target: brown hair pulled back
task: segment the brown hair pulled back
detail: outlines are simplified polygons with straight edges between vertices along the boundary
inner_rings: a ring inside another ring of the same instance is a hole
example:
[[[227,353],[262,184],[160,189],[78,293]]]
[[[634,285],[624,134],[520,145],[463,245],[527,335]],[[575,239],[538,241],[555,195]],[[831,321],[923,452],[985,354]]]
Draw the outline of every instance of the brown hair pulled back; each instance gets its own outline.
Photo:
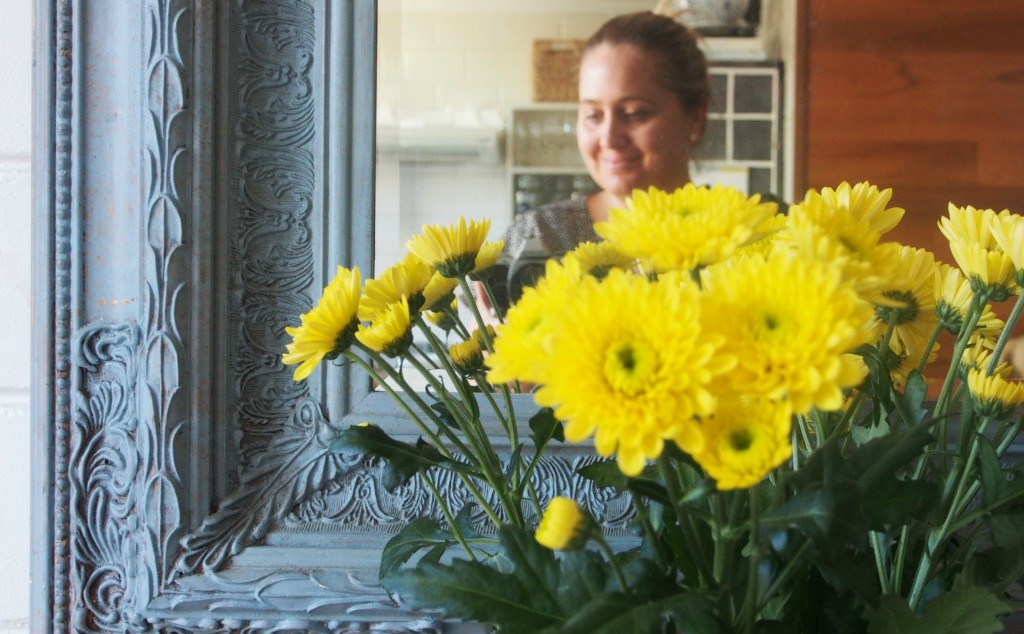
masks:
[[[654,55],[657,60],[656,76],[661,85],[676,95],[684,111],[690,113],[704,112],[708,104],[710,92],[707,60],[698,46],[695,32],[670,17],[649,12],[640,12],[615,17],[604,24],[587,41],[583,49],[583,56],[600,44],[629,44]]]

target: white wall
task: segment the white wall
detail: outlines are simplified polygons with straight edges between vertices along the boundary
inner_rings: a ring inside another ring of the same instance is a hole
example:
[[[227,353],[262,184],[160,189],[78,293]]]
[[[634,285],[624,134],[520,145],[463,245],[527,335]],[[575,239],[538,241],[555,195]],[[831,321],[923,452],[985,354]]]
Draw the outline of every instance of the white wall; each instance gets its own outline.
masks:
[[[0,592],[0,634],[28,632],[29,598],[29,530],[30,430],[29,405],[31,228],[31,133],[32,3],[27,0],[0,0],[0,60],[0,85],[4,86],[4,96],[0,101],[0,227],[4,228],[0,241],[0,331],[0,492]]]

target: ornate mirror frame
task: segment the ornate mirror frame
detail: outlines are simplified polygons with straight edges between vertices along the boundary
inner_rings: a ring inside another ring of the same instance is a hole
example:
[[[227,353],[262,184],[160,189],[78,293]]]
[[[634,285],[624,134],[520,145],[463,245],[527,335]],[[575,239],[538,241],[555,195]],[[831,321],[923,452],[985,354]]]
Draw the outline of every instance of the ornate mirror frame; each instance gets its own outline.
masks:
[[[379,466],[360,457],[331,453],[328,447],[341,426],[370,419],[401,439],[415,434],[388,395],[371,391],[367,377],[333,365],[296,384],[279,360],[287,339],[284,329],[308,309],[339,263],[372,271],[376,0],[36,0],[33,385],[32,629],[56,632],[441,632],[445,624],[412,615],[375,583],[380,552],[386,540],[413,517],[436,512],[425,486],[409,484],[393,494],[381,487]],[[567,490],[602,516],[611,534],[624,534],[626,504],[572,477],[584,457],[569,452],[549,457],[538,471],[541,498]],[[436,483],[457,509],[467,493],[441,480]],[[530,396],[518,396],[518,412],[529,411]]]
[[[415,622],[368,579],[385,532],[373,528],[401,516],[402,503],[373,515],[372,500],[360,496],[374,487],[358,459],[327,452],[335,428],[349,417],[390,408],[368,392],[368,383],[334,367],[311,383],[294,383],[279,361],[285,327],[307,309],[337,262],[369,269],[372,261],[375,25],[375,0],[142,0],[135,2],[36,0],[34,304],[33,629],[58,632],[133,631],[347,631],[390,621],[387,631],[433,631],[431,622]],[[363,528],[365,539],[339,526]]]

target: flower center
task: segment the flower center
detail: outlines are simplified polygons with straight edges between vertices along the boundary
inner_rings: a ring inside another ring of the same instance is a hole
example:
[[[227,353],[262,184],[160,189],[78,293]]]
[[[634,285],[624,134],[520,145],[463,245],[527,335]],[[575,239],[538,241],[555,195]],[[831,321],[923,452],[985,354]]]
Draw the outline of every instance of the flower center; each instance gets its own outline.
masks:
[[[643,342],[629,341],[620,341],[609,347],[606,353],[604,368],[604,375],[613,389],[632,395],[637,393],[647,384],[654,371],[656,361],[654,351]]]
[[[916,298],[910,291],[902,290],[891,290],[883,292],[883,296],[898,303],[896,306],[876,306],[876,313],[881,321],[888,323],[893,319],[896,326],[913,322],[918,316],[920,311]]]
[[[753,326],[754,334],[758,340],[767,341],[776,341],[783,337],[787,330],[786,326],[787,322],[783,315],[775,311],[767,310],[758,315]]]
[[[746,452],[753,444],[755,438],[748,428],[734,430],[728,434],[728,441],[731,448],[738,453]]]

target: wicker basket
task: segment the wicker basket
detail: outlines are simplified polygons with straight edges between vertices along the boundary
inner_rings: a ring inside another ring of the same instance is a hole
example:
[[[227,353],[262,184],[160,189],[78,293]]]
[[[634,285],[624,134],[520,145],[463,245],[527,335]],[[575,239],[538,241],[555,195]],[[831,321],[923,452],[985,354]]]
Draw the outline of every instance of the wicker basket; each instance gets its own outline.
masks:
[[[584,44],[583,40],[534,40],[533,45],[533,101],[547,103],[574,102],[578,101],[578,74],[581,52]]]

